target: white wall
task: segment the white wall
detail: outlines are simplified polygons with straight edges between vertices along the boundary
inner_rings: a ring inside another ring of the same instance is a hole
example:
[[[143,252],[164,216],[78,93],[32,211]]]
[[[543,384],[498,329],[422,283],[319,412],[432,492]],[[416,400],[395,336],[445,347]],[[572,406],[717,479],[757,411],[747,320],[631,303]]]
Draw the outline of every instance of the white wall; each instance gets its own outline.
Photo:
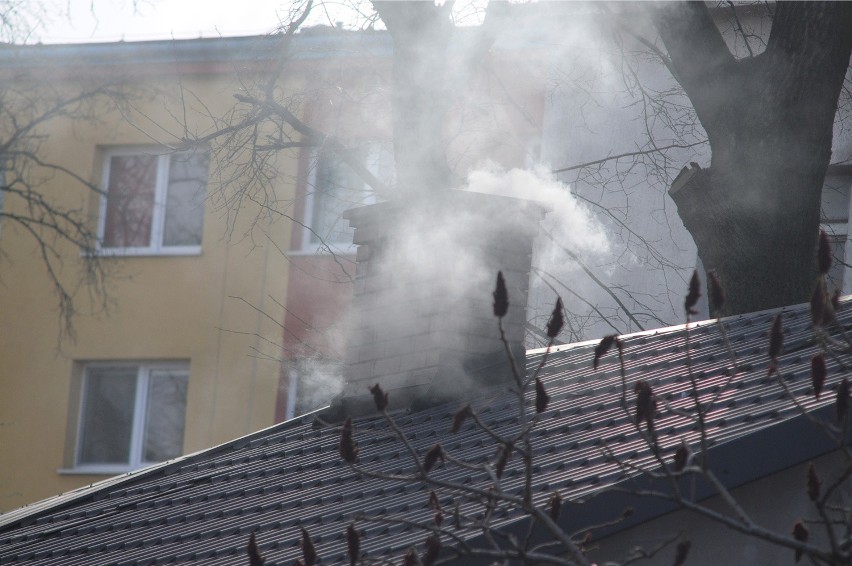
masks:
[[[622,560],[637,546],[649,549],[682,533],[680,540],[687,539],[692,543],[687,565],[694,566],[742,565],[757,566],[774,566],[782,564],[794,564],[794,551],[773,545],[735,531],[721,524],[687,511],[677,511],[624,532],[595,542],[599,550],[591,554],[590,558],[601,563],[611,560]],[[757,525],[784,534],[790,534],[795,523],[803,519],[817,519],[818,513],[806,494],[808,464],[802,464],[734,490],[732,494]],[[824,486],[828,486],[844,466],[844,458],[837,453],[813,461]],[[672,564],[675,553],[674,543],[652,560],[643,564]],[[818,545],[825,542],[825,534],[817,526],[808,524],[811,542]],[[840,501],[847,506],[852,502],[852,482],[846,481],[840,491]],[[708,502],[708,507],[730,514],[729,509],[718,497]]]

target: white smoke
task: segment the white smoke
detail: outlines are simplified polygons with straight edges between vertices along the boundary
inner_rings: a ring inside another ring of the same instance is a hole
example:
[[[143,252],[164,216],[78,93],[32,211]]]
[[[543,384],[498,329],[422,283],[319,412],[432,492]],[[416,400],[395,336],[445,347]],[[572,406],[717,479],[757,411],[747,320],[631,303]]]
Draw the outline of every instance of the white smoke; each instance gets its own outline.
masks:
[[[546,166],[539,165],[529,169],[516,169],[505,170],[492,161],[469,173],[467,190],[540,202],[550,210],[540,226],[540,233],[535,246],[527,309],[527,319],[535,328],[542,328],[549,316],[557,296],[561,296],[569,312],[587,313],[588,307],[579,297],[592,296],[599,291],[581,270],[579,262],[601,266],[608,264],[612,247],[605,227],[594,213],[573,195],[568,185],[557,180]],[[583,314],[569,318],[563,339],[570,341],[583,338]],[[527,342],[528,347],[540,344],[532,335]]]
[[[295,372],[291,372],[291,379],[297,379],[295,390],[296,396],[292,399],[294,414],[298,415],[318,408],[327,404],[343,390],[343,365],[339,362],[315,357],[313,358],[303,358],[294,365]]]
[[[507,171],[497,164],[489,161],[482,167],[469,173],[467,190],[474,192],[525,199],[542,203],[551,208],[541,226],[544,231],[553,235],[553,239],[580,255],[608,253],[610,246],[604,227],[590,211],[572,195],[569,186],[555,179],[548,168],[543,165],[536,166],[532,169],[511,169]]]

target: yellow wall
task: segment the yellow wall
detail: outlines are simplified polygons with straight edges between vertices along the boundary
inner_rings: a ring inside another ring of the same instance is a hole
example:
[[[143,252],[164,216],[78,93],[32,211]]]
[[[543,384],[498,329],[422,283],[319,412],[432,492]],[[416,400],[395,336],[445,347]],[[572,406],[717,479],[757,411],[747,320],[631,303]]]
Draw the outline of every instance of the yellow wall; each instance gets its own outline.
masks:
[[[206,208],[201,255],[103,258],[112,272],[109,282],[110,312],[92,316],[82,314],[74,318],[76,341],[58,340],[60,326],[54,293],[32,241],[7,221],[0,230],[0,330],[0,512],[98,480],[106,476],[64,474],[58,471],[73,463],[74,425],[79,405],[80,362],[102,360],[190,360],[190,373],[184,445],[187,454],[273,424],[279,373],[276,344],[280,342],[281,328],[251,304],[280,321],[284,316],[272,298],[284,304],[288,264],[265,234],[271,235],[280,249],[287,249],[291,226],[285,218],[259,220],[260,208],[247,201],[230,231],[224,210],[212,199]],[[134,93],[159,92],[139,99],[130,113],[109,112],[97,123],[49,122],[44,130],[49,136],[40,153],[43,159],[60,163],[87,179],[100,180],[103,147],[115,144],[152,144],[152,139],[173,144],[182,131],[175,120],[182,115],[177,75],[134,78],[125,88]],[[201,133],[212,127],[203,112],[223,116],[232,105],[238,84],[232,73],[180,75],[184,103],[195,106],[186,114],[191,127]],[[97,210],[97,195],[59,176],[45,185],[45,193],[68,206]],[[290,175],[295,175],[295,162],[285,157],[280,164],[285,174],[274,188],[276,199],[293,199]],[[59,246],[64,260],[62,278],[72,283],[79,268],[79,252],[69,245]],[[13,197],[6,197],[4,210],[13,211],[22,204]],[[52,80],[50,88],[74,90],[70,79],[66,84]],[[85,290],[77,295],[78,307],[88,309]],[[189,92],[201,98],[207,109],[203,111]],[[258,355],[253,347],[271,355],[273,360]],[[213,171],[209,191],[216,189]]]

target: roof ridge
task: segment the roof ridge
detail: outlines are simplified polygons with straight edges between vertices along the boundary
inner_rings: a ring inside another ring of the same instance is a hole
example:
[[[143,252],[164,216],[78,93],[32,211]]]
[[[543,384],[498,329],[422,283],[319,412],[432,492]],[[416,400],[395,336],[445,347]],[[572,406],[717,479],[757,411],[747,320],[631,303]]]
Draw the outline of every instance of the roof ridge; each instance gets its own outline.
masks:
[[[798,304],[772,308],[746,313],[717,318],[703,319],[675,325],[623,334],[616,334],[622,340],[648,336],[654,336],[664,334],[675,333],[685,330],[687,326],[691,329],[714,325],[720,322],[726,323],[738,320],[758,318],[771,313],[790,313],[808,309],[810,303],[804,302]],[[550,353],[560,352],[598,344],[601,339],[596,338],[578,342],[556,345],[549,348]],[[526,356],[542,354],[548,350],[548,346],[526,350]],[[839,297],[840,304],[845,304],[852,301],[852,294]]]

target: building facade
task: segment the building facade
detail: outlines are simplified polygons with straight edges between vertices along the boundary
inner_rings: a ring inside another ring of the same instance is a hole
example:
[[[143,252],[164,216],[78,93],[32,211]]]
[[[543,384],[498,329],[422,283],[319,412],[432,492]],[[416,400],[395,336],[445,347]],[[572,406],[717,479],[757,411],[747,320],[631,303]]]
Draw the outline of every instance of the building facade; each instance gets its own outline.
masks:
[[[38,163],[24,170],[10,157],[0,231],[3,290],[0,294],[0,452],[0,510],[6,510],[101,479],[198,450],[273,424],[279,379],[280,326],[274,303],[285,299],[288,267],[275,246],[287,245],[291,224],[245,202],[237,215],[223,204],[239,184],[239,167],[247,157],[236,152],[224,163],[214,144],[186,143],[219,127],[213,117],[226,116],[241,85],[255,77],[269,58],[258,38],[230,39],[22,47],[5,50],[1,58],[5,98],[24,91],[32,103],[56,106],[80,96],[87,112],[44,111],[46,117],[35,126]],[[65,211],[97,236],[92,249],[84,250],[39,226],[50,218],[32,214],[32,203],[19,190],[23,182],[55,209]],[[73,336],[61,332],[64,324],[36,235],[46,242],[56,277],[74,299]],[[88,259],[95,259],[106,274],[103,292],[82,282]],[[292,200],[292,185],[282,181],[268,187],[279,200]],[[282,180],[295,163],[281,162]],[[231,185],[225,186],[219,180],[230,175]],[[31,215],[30,225],[17,220]]]

